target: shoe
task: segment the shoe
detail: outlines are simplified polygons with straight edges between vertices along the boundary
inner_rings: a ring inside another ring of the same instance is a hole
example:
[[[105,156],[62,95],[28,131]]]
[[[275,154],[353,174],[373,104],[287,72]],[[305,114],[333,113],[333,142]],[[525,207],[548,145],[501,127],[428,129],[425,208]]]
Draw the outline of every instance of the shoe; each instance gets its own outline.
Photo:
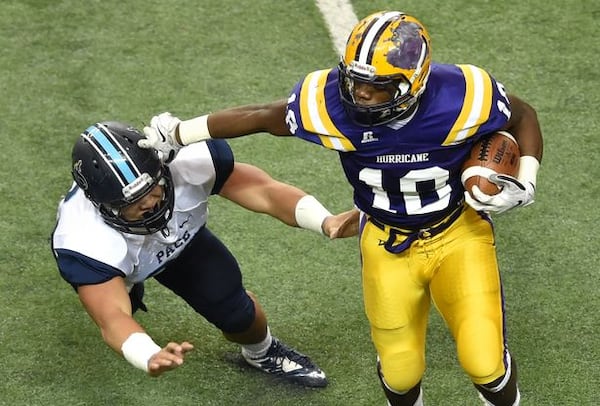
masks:
[[[325,387],[328,382],[324,372],[313,363],[310,358],[302,354],[280,342],[277,338],[273,337],[272,343],[264,356],[256,358],[252,358],[248,356],[242,351],[242,355],[248,364],[267,373],[277,376],[298,384],[309,387]]]

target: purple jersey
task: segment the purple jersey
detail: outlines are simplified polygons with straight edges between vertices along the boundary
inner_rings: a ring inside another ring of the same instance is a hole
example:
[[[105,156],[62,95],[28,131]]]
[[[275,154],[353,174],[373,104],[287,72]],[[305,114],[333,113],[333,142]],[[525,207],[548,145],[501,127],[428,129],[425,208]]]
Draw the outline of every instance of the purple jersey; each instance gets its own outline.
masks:
[[[474,143],[482,136],[503,128],[510,116],[510,106],[502,85],[494,80],[486,71],[471,65],[451,65],[433,64],[427,85],[417,108],[410,117],[379,126],[365,127],[355,124],[346,113],[338,92],[338,69],[331,69],[312,72],[295,86],[288,100],[287,121],[290,130],[295,136],[338,151],[345,174],[354,191],[354,202],[359,209],[387,224],[405,228],[419,228],[432,225],[445,217],[462,202],[464,190],[460,180],[461,167]]]

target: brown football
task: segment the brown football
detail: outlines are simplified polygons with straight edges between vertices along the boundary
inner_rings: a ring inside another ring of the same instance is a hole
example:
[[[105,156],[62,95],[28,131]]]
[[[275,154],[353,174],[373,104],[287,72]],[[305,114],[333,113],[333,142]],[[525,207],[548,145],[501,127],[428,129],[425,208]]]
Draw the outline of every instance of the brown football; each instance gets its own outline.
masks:
[[[487,179],[489,175],[496,173],[508,175],[516,177],[518,173],[520,154],[519,146],[512,135],[505,131],[499,131],[481,138],[472,148],[469,156],[463,164],[461,176],[461,180],[466,190],[470,192],[473,186],[477,185],[482,192],[489,195],[493,195],[499,193],[501,189],[495,184]]]

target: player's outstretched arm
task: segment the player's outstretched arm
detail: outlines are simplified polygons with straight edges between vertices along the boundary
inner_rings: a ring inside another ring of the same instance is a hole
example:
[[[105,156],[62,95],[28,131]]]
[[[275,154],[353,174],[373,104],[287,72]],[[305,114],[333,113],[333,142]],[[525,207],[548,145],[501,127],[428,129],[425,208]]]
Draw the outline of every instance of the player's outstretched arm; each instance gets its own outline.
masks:
[[[236,162],[232,172],[219,194],[224,197],[245,208],[255,212],[267,214],[278,219],[288,225],[307,229],[330,236],[335,232],[334,238],[351,236],[352,229],[350,220],[352,216],[342,217],[334,216],[314,197],[294,186],[276,180],[260,168],[248,164]],[[335,217],[328,222],[324,221],[330,217]]]
[[[143,148],[153,148],[160,152],[161,158],[164,162],[170,162],[175,156],[181,147],[197,142],[205,141],[212,138],[233,138],[245,135],[263,132],[284,136],[291,135],[286,124],[286,100],[280,100],[270,103],[240,106],[227,109],[183,121],[168,112],[161,113],[152,118],[149,126],[143,128],[146,139],[140,140],[137,144]]]
[[[137,322],[133,319],[130,299],[123,278],[116,277],[108,281],[100,284],[78,286],[78,294],[81,302],[92,319],[100,329],[104,340],[114,351],[121,354],[134,366],[145,371],[152,376],[157,376],[168,370],[174,369],[183,363],[185,353],[194,348],[189,342],[175,343],[169,343],[163,348],[157,345]]]
[[[287,136],[291,135],[286,124],[286,114],[287,100],[283,99],[269,103],[240,106],[222,110],[212,113],[207,116],[207,129],[211,138],[232,138],[262,132],[269,133],[274,135]],[[185,138],[198,129],[194,127],[194,119],[183,121],[179,127],[179,134]]]

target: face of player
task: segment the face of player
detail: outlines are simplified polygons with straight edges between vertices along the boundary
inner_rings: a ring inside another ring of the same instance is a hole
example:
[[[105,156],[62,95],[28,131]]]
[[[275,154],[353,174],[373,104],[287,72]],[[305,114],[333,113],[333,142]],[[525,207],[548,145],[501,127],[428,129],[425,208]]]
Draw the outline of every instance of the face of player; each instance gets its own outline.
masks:
[[[396,89],[392,84],[380,85],[358,81],[354,81],[353,92],[354,100],[357,105],[366,106],[376,105],[388,102],[392,99],[393,95],[396,91]]]
[[[145,214],[150,213],[159,208],[159,206],[163,198],[164,191],[163,186],[157,185],[136,202],[122,208],[119,213],[122,218],[128,221],[135,221],[143,219]]]

